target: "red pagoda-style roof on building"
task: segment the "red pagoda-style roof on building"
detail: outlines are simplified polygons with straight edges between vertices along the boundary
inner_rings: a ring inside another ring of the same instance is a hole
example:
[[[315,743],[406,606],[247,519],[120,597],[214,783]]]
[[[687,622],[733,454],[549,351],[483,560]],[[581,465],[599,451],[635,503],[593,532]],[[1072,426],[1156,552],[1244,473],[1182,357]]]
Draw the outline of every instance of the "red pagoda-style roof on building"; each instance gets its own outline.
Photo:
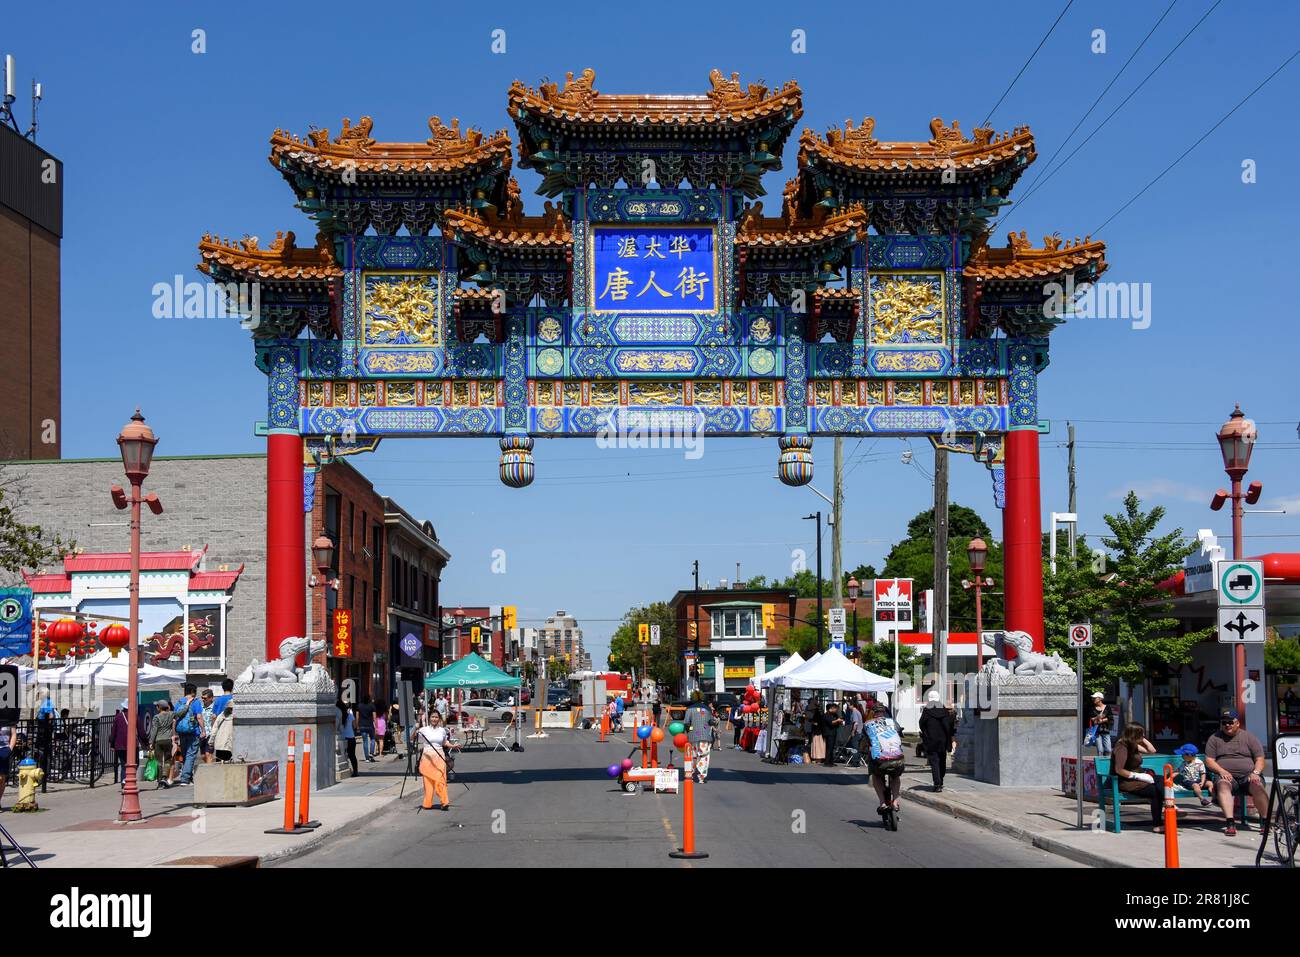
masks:
[[[1028,163],[1035,158],[1033,135],[1027,126],[997,136],[990,127],[975,128],[972,138],[965,137],[956,121],[949,128],[938,116],[930,121],[931,137],[928,141],[902,142],[877,141],[872,135],[875,123],[873,117],[866,117],[857,128],[847,119],[844,128],[829,130],[824,138],[807,129],[800,137],[799,161],[801,166],[813,158],[822,159],[832,166],[863,171],[920,171],[949,169],[970,170],[1002,164],[1024,154]]]
[[[206,555],[207,545],[199,550],[188,550],[153,552],[141,552],[141,571],[190,571],[189,591],[226,591],[233,587],[244,570],[243,564],[233,571],[200,571],[197,567]],[[63,572],[45,573],[24,573],[23,577],[35,594],[63,594],[71,591],[73,574],[130,572],[130,553],[125,553],[69,554],[63,557]]]
[[[1044,247],[1039,249],[1031,247],[1023,229],[1018,236],[1014,231],[1009,236],[1008,246],[1001,248],[980,247],[970,257],[964,270],[965,277],[988,281],[1007,280],[1041,280],[1075,273],[1081,270],[1089,270],[1097,277],[1109,267],[1104,258],[1105,244],[1090,237],[1063,242],[1059,235],[1044,237]]]
[[[317,234],[315,247],[303,249],[297,247],[295,232],[279,232],[268,247],[260,248],[258,239],[247,236],[237,241],[224,239],[208,234],[204,235],[199,245],[200,254],[203,260],[197,268],[210,275],[215,264],[237,274],[265,280],[326,280],[342,277],[342,270],[335,261],[332,246],[323,234]]]
[[[311,131],[304,140],[284,130],[276,130],[271,139],[270,161],[279,169],[284,164],[330,173],[347,170],[364,173],[455,173],[490,164],[507,170],[511,163],[511,141],[506,129],[487,135],[476,129],[460,130],[459,119],[453,119],[450,127],[444,125],[438,116],[429,117],[430,138],[421,143],[379,142],[370,137],[374,121],[364,115],[355,127],[345,117],[340,135],[331,140],[327,129]]]
[[[793,110],[791,123],[802,115],[801,91],[793,80],[773,91],[758,83],[742,87],[736,72],[728,79],[716,68],[709,73],[711,89],[703,95],[603,94],[594,89],[595,71],[587,67],[577,78],[570,72],[562,89],[554,83],[543,83],[537,91],[516,80],[509,89],[508,102],[511,115],[517,116],[524,111],[572,124],[606,126],[644,125],[676,128],[738,126],[778,118]]]

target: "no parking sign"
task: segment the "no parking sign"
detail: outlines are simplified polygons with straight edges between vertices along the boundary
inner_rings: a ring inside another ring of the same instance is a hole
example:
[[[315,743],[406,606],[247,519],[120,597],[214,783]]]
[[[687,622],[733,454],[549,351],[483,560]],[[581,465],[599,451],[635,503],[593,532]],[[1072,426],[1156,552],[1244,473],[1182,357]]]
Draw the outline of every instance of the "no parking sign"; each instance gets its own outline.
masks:
[[[1087,648],[1092,646],[1092,628],[1091,624],[1084,623],[1080,624],[1072,624],[1069,628],[1068,634],[1070,646],[1077,649]]]

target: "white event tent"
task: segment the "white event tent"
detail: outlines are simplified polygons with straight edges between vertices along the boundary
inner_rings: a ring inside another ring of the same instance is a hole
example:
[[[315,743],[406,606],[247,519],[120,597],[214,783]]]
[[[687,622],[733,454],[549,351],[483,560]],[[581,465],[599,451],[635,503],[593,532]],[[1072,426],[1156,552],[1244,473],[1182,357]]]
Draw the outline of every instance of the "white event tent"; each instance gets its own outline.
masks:
[[[837,649],[833,648],[807,661],[803,666],[794,669],[776,678],[774,684],[780,687],[794,689],[836,690],[860,692],[893,692],[895,685],[894,679],[874,674],[852,663]]]
[[[69,687],[94,686],[109,688],[127,688],[129,679],[128,666],[129,655],[123,651],[115,659],[106,648],[89,657],[75,661],[61,668],[40,670],[36,679],[39,683]],[[141,688],[181,685],[185,679],[183,673],[142,663],[137,670],[137,686]]]
[[[797,651],[785,661],[771,671],[757,677],[753,682],[757,688],[761,689],[782,676],[806,664],[806,661]]]

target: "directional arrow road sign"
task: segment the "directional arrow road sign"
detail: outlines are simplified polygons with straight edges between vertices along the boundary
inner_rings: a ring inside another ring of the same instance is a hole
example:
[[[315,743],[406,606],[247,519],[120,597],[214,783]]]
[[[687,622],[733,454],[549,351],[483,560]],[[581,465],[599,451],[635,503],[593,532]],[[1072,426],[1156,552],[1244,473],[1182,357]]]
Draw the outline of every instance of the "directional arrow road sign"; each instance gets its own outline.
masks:
[[[1263,643],[1265,639],[1265,625],[1264,608],[1219,608],[1218,613],[1218,639],[1220,643]]]

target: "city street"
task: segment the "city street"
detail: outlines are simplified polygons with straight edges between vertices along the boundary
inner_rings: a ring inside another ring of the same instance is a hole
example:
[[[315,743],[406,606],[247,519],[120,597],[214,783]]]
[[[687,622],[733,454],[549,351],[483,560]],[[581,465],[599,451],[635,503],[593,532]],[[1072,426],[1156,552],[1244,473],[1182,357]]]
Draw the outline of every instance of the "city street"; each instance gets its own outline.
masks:
[[[465,753],[457,758],[457,779],[450,785],[453,811],[419,812],[420,780],[412,776],[403,799],[377,818],[285,863],[289,867],[644,866],[880,866],[1075,867],[1073,862],[905,801],[897,833],[883,830],[864,770],[764,764],[753,754],[726,749],[714,753],[708,784],[696,787],[696,849],[710,854],[707,860],[677,861],[667,855],[682,844],[682,796],[648,793],[624,794],[604,770],[632,750],[627,731],[603,744],[590,732],[560,730],[525,742],[526,753]],[[363,765],[363,775],[400,774],[403,763]],[[907,773],[905,784],[919,779],[920,769]]]

